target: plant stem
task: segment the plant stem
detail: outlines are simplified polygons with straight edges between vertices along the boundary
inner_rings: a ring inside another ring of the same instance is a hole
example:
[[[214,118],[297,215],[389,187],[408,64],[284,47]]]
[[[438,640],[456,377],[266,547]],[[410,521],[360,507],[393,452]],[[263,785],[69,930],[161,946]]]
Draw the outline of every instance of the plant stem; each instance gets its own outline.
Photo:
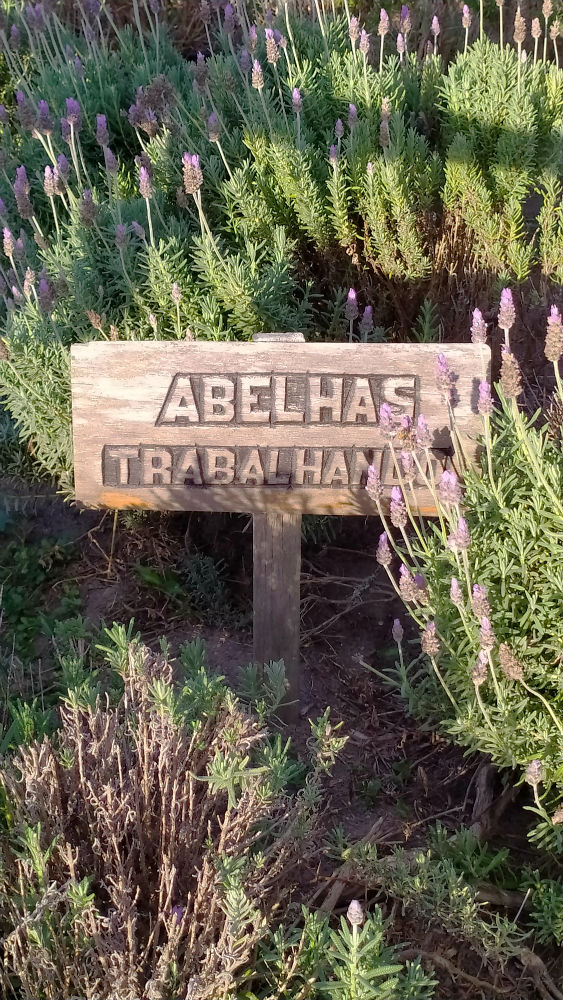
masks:
[[[553,720],[560,733],[563,734],[563,727],[558,719],[549,703],[541,693],[532,688],[521,678],[520,682],[525,689],[532,695],[539,699],[543,703]]]
[[[151,212],[150,205],[150,199],[146,198],[145,200],[147,213],[147,217],[149,230],[150,242],[153,247],[155,246]]]
[[[432,664],[434,670],[442,686],[453,706],[457,714],[458,711],[458,707],[456,702],[438,667],[434,656],[430,656],[429,658]]]

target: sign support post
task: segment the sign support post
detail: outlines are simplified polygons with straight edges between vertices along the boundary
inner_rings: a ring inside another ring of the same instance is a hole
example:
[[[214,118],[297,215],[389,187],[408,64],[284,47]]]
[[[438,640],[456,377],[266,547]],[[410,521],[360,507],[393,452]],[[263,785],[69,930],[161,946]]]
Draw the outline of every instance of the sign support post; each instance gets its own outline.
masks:
[[[288,703],[283,711],[286,722],[294,721],[298,714],[300,687],[300,585],[301,559],[301,514],[295,513],[253,513],[253,658],[260,668],[271,660],[284,660]],[[253,336],[253,341],[264,343],[305,342],[302,333],[260,333]]]

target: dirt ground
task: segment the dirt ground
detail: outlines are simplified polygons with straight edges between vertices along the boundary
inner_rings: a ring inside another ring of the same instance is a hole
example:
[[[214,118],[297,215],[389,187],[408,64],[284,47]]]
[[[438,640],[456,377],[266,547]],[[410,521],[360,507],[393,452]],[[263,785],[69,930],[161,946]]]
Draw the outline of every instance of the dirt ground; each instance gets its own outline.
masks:
[[[309,531],[319,536],[303,543],[302,584],[302,666],[299,711],[295,722],[286,728],[298,751],[304,751],[310,723],[330,705],[332,719],[348,740],[326,787],[327,802],[323,825],[328,833],[338,827],[348,842],[369,838],[383,855],[394,845],[424,847],[429,826],[438,820],[451,831],[474,822],[477,779],[484,762],[480,755],[469,755],[406,715],[400,699],[369,667],[379,670],[392,665],[396,651],[390,632],[394,617],[402,618],[406,638],[418,652],[416,634],[374,556],[380,527],[377,518],[345,518]],[[154,646],[165,633],[174,652],[183,643],[199,636],[205,641],[208,663],[236,687],[239,669],[252,660],[251,610],[252,590],[252,531],[249,517],[189,514],[116,519],[111,512],[81,512],[53,497],[42,500],[23,532],[31,542],[47,535],[75,545],[76,558],[65,572],[79,587],[84,616],[95,626],[133,619],[147,644]],[[445,966],[437,970],[440,1000],[507,995],[517,1000],[535,996],[531,983],[519,983],[515,970],[486,968],[467,945],[444,936],[439,927],[423,926],[388,900],[377,900],[392,917],[391,937],[428,956],[438,956]],[[181,555],[186,560],[195,552],[226,556],[226,585],[236,607],[234,620],[204,622],[189,614],[176,595],[140,583],[135,567],[142,563],[163,572]],[[320,902],[330,893],[339,863],[324,857],[302,886],[302,899]],[[498,843],[516,848],[524,861],[529,851],[521,823],[521,804],[504,815]],[[341,912],[356,894],[369,904],[378,897],[345,878],[332,909]],[[36,654],[46,656],[48,642],[41,639]]]

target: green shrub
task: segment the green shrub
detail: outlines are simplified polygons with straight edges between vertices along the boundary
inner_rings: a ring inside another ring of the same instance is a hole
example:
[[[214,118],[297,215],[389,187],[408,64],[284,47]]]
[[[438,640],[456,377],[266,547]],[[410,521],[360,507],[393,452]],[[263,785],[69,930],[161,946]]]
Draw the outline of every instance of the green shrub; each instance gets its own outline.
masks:
[[[402,433],[391,444],[400,481],[391,494],[390,521],[400,531],[400,543],[394,544],[387,514],[382,508],[376,476],[368,488],[375,495],[385,528],[377,554],[422,633],[422,654],[406,663],[400,628],[396,630],[401,661],[392,676],[414,715],[437,724],[464,746],[487,754],[499,768],[513,769],[532,787],[536,825],[530,836],[540,845],[553,850],[561,850],[563,766],[561,756],[563,693],[561,674],[563,575],[563,471],[561,445],[538,413],[529,418],[516,404],[523,385],[518,365],[508,346],[504,346],[497,407],[493,407],[487,382],[481,381],[478,406],[483,420],[481,467],[463,467],[463,489],[454,471],[445,470],[440,481],[426,477],[419,464],[421,427]],[[433,495],[439,521],[420,521],[410,506],[411,467],[420,474]],[[562,348],[561,313],[553,306],[548,324],[545,355],[554,363],[559,399],[563,397],[558,366]],[[390,540],[402,561],[398,585],[391,567]],[[484,321],[478,310],[474,315],[474,339],[484,338]],[[446,369],[436,375],[453,387],[455,376]],[[509,290],[504,290],[502,300],[512,308]]]
[[[80,34],[73,34],[50,9],[44,26],[18,1],[1,38],[14,88],[23,87],[10,115],[1,115],[4,248],[1,274],[6,358],[0,362],[0,392],[37,464],[71,492],[72,478],[68,345],[90,339],[246,339],[259,330],[302,330],[310,337],[380,340],[385,335],[426,339],[459,324],[464,281],[488,293],[499,281],[540,279],[537,293],[562,280],[563,236],[558,146],[563,106],[563,71],[538,57],[519,64],[517,49],[479,40],[444,67],[439,52],[396,54],[396,29],[358,45],[346,14],[279,13],[267,28],[250,29],[247,8],[238,4],[234,25],[229,12],[217,30],[206,1],[201,8],[211,53],[190,64],[179,54],[148,3],[140,5],[143,29],[114,27],[108,8],[84,10]],[[346,317],[346,289],[357,289],[360,315]],[[417,12],[415,29],[423,52],[426,14]],[[12,26],[21,32],[19,48],[10,40]],[[197,169],[182,155],[198,156]]]
[[[256,945],[282,915],[290,899],[294,866],[313,850],[315,824],[322,798],[321,782],[342,743],[324,717],[313,729],[307,778],[292,796],[284,788],[294,769],[286,742],[271,740],[222,683],[204,669],[202,644],[186,645],[174,667],[163,642],[161,654],[152,654],[123,628],[114,625],[102,650],[112,674],[101,693],[101,673],[89,671],[79,647],[65,658],[65,676],[73,681],[60,710],[61,724],[55,735],[23,746],[4,762],[0,775],[6,828],[0,844],[0,922],[3,933],[3,986],[33,1000],[85,997],[177,996],[224,997],[247,975]]]

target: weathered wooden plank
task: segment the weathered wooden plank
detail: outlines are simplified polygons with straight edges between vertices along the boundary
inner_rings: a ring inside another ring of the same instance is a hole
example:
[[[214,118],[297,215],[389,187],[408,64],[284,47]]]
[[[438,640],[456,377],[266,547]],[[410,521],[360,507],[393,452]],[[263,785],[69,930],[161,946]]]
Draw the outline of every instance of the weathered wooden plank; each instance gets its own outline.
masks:
[[[376,463],[389,490],[396,480],[386,439],[379,426],[379,407],[387,401],[395,415],[427,416],[437,457],[452,446],[447,411],[435,384],[436,357],[443,351],[456,375],[454,411],[467,455],[474,456],[480,424],[476,403],[483,362],[488,372],[489,352],[478,345],[375,345],[284,343],[280,335],[253,343],[164,342],[90,343],[71,347],[76,497],[86,505],[97,506],[263,512],[359,514],[372,512],[372,505],[363,488],[367,464]],[[434,512],[432,498],[419,482],[416,489],[421,514]]]
[[[296,715],[299,696],[300,666],[299,649],[300,615],[301,514],[275,513],[253,515],[253,637],[254,661],[260,665],[273,660],[284,659],[286,677],[289,683],[288,694],[289,703],[284,713],[286,720]]]

